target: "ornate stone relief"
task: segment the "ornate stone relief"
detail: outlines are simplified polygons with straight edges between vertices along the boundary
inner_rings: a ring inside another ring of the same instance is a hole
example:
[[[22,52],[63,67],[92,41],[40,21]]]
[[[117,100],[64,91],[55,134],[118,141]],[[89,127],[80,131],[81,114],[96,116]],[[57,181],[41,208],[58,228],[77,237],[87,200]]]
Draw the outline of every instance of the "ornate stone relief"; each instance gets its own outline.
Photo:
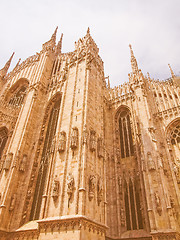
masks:
[[[98,178],[97,187],[97,196],[98,206],[101,202],[103,197],[103,187],[102,178],[100,177]]]
[[[62,132],[60,132],[59,136],[58,151],[61,152],[65,151],[66,145],[66,134],[63,130]]]
[[[90,149],[92,152],[96,150],[96,132],[93,130],[91,130],[90,133]]]
[[[153,161],[152,156],[150,152],[147,152],[147,163],[149,171],[155,170],[156,169],[154,159]]]
[[[76,149],[78,146],[78,128],[74,127],[73,129],[72,127],[71,140],[71,147],[72,149]]]
[[[56,174],[53,182],[53,185],[52,196],[55,201],[59,196],[60,187],[60,183],[58,178]]]
[[[89,198],[90,202],[94,197],[95,193],[95,188],[96,180],[94,175],[90,175],[89,180]]]
[[[87,144],[88,138],[88,134],[87,127],[88,126],[84,125],[83,132],[83,144]]]
[[[10,168],[13,157],[13,153],[9,152],[11,153],[8,153],[5,159],[4,165],[4,169],[6,170],[10,170],[8,169]]]
[[[74,190],[75,190],[75,181],[73,176],[72,173],[69,173],[67,177],[67,187],[68,201],[68,206],[69,208],[69,203],[72,198]]]

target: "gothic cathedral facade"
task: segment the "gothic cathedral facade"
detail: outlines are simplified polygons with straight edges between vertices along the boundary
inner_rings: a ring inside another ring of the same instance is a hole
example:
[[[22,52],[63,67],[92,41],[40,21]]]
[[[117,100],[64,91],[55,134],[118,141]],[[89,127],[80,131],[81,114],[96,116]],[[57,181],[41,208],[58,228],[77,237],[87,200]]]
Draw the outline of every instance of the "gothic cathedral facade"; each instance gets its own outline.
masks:
[[[73,240],[113,240],[117,239],[156,240],[180,240],[180,86],[180,79],[173,72],[170,66],[171,78],[165,81],[154,80],[149,75],[145,76],[139,68],[131,46],[130,50],[132,71],[129,75],[129,82],[113,88],[110,87],[109,79],[104,76],[103,62],[98,53],[99,49],[91,36],[89,29],[84,37],[75,42],[75,51],[66,53],[61,52],[62,39],[56,44],[57,27],[50,40],[42,45],[42,50],[21,63],[20,60],[9,74],[8,71],[13,55],[0,71],[0,239],[5,240],[29,239],[48,240],[52,239]]]

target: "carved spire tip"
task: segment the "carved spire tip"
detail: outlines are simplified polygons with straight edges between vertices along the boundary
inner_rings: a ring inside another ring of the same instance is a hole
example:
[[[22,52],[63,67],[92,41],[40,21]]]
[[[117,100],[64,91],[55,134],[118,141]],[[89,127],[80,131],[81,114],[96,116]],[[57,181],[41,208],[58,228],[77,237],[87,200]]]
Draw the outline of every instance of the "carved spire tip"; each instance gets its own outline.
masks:
[[[171,74],[172,78],[176,77],[175,76],[175,75],[172,69],[170,64],[168,64]]]

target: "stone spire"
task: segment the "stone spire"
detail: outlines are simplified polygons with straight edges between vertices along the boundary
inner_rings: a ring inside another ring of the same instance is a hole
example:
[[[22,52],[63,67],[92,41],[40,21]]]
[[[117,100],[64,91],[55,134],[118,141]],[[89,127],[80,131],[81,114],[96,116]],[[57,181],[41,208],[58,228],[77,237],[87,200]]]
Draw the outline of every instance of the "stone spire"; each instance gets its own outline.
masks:
[[[90,28],[88,27],[87,31],[87,35],[90,35]]]
[[[13,57],[15,53],[14,51],[10,58],[5,65],[4,68],[3,67],[0,71],[0,77],[3,78],[4,78],[7,73],[11,63]]]
[[[52,39],[55,43],[56,39],[56,36],[58,28],[58,26],[57,26],[51,38],[51,41]]]
[[[138,66],[137,61],[134,55],[131,44],[129,44],[131,56],[131,62],[132,72],[135,73],[138,71]]]
[[[175,76],[175,75],[169,63],[168,65],[171,72],[171,75],[174,80]]]
[[[62,45],[63,34],[62,32],[61,37],[58,43],[56,48],[56,52],[57,54],[61,53]]]

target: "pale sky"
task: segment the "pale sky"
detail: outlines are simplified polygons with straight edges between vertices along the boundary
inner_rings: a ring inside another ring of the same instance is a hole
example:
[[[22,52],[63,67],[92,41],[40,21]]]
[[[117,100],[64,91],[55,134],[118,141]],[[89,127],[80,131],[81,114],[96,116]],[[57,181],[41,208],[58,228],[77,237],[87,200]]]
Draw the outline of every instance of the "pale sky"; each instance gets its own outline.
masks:
[[[176,75],[180,75],[180,0],[32,0],[28,1],[24,0],[0,0],[0,28],[1,32],[0,39],[0,68],[2,68],[14,50],[15,54],[11,69],[17,62],[20,57],[23,60],[41,50],[42,44],[49,40],[57,25],[58,27],[57,39],[58,41],[62,32],[64,34],[62,52],[74,51],[74,42],[85,35],[89,26],[91,34],[100,50],[100,56],[104,62],[105,76],[110,76],[111,86],[118,85],[128,81],[128,74],[131,70],[129,44],[132,44],[133,50],[139,66],[144,74],[148,72],[152,78],[163,80],[170,77],[170,72],[167,64],[170,63]]]

